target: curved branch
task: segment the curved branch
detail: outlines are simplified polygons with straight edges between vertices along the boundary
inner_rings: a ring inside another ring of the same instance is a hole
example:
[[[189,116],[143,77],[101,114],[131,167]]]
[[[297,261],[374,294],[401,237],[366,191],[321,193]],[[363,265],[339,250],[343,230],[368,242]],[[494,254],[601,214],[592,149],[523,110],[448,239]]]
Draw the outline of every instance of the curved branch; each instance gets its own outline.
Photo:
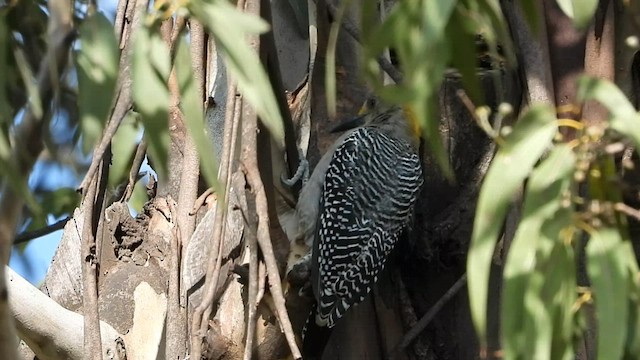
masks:
[[[66,309],[57,303],[33,286],[9,267],[5,267],[6,279],[9,289],[9,300],[11,313],[16,322],[19,336],[24,340],[40,359],[84,359],[83,337],[84,327],[84,316]],[[102,353],[102,358],[124,359],[124,344],[123,337],[110,325],[104,322],[100,322]]]

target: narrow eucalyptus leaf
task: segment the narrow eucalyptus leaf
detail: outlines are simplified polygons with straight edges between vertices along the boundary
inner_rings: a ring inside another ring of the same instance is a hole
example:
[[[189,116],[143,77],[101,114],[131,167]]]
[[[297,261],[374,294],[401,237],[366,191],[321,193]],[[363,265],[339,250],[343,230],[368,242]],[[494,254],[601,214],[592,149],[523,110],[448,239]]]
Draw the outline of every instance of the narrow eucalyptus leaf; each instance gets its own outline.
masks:
[[[586,28],[593,20],[598,4],[599,0],[555,0],[564,13],[573,20],[575,26],[580,29]]]
[[[624,343],[627,333],[627,327],[621,325],[626,323],[628,319],[628,298],[629,294],[628,281],[629,274],[623,260],[625,248],[618,229],[613,227],[603,227],[590,234],[591,235],[586,248],[588,274],[592,285],[598,329],[598,334],[606,334],[606,336],[599,336],[597,343],[597,359],[621,359],[624,349]]]
[[[282,119],[271,84],[257,54],[243,39],[249,34],[258,34],[266,31],[270,28],[262,19],[242,13],[225,1],[218,1],[212,2],[201,0],[192,0],[187,5],[190,13],[202,23],[216,40],[216,44],[220,49],[228,69],[237,81],[245,99],[254,107],[257,114],[269,130],[276,144],[282,148],[284,144],[284,129]]]
[[[169,145],[168,118],[169,91],[167,85],[170,69],[169,50],[161,38],[158,27],[150,28],[145,26],[138,30],[134,39],[134,46],[132,66],[132,94],[135,107],[141,117],[145,130],[145,136],[148,140],[148,151],[152,159],[154,170],[163,178],[167,173],[167,154]]]
[[[113,26],[102,13],[96,12],[83,21],[79,28],[80,46],[79,50],[75,52],[74,58],[77,70],[78,82],[78,105],[80,113],[80,125],[83,140],[82,149],[85,154],[90,153],[101,135],[108,116],[111,110],[119,64],[119,50],[113,30]]]
[[[504,139],[504,143],[496,155],[485,177],[479,197],[470,247],[467,260],[468,282],[471,312],[481,343],[486,345],[487,307],[487,299],[490,267],[496,241],[509,205],[517,190],[530,173],[534,165],[550,144],[556,132],[555,116],[551,108],[540,105],[533,105],[516,124],[511,134]]]
[[[569,188],[576,162],[576,158],[569,145],[557,146],[544,161],[532,171],[527,185],[522,216],[510,248],[504,270],[504,285],[502,305],[502,327],[505,335],[504,350],[507,358],[516,358],[529,354],[536,358],[548,358],[551,352],[551,330],[547,333],[540,333],[535,343],[531,341],[531,333],[523,330],[527,325],[527,321],[522,321],[523,317],[530,318],[536,314],[525,314],[525,297],[530,296],[538,298],[541,289],[531,289],[531,278],[536,272],[537,262],[546,260],[543,255],[551,250],[544,251],[544,247],[551,249],[554,242],[560,242],[559,229],[546,244],[542,235],[544,223],[555,216],[562,206],[563,195]],[[534,291],[533,295],[528,293]],[[544,340],[545,335],[548,339]]]

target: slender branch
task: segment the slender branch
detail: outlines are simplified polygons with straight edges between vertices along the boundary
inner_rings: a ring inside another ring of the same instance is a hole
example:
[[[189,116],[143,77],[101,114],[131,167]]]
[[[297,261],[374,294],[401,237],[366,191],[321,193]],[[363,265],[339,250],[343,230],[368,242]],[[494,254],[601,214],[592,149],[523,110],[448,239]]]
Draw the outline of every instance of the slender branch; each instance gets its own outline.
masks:
[[[101,160],[94,157],[93,162],[100,162],[98,169],[99,175],[90,184],[82,204],[84,213],[84,224],[82,232],[81,246],[82,266],[83,292],[84,332],[85,358],[102,359],[101,350],[100,324],[98,305],[98,274],[100,266],[100,259],[104,230],[104,211],[106,189],[108,181],[109,168],[111,161],[111,149],[109,145],[105,155]]]
[[[139,178],[138,175],[140,172],[141,166],[143,162],[146,155],[147,145],[147,140],[143,137],[142,141],[137,145],[136,151],[128,177],[128,181],[123,196],[122,201],[127,202],[129,201],[133,193],[134,188]]]
[[[16,236],[14,240],[13,245],[18,245],[49,234],[58,230],[63,229],[66,224],[70,219],[70,216],[65,218],[45,227],[31,231],[21,233]]]
[[[165,355],[169,359],[180,359],[184,357],[186,352],[186,314],[181,314],[180,303],[180,266],[182,250],[182,233],[179,221],[172,230],[172,237],[171,242],[169,280],[168,293],[167,314]],[[168,199],[172,220],[178,216],[174,202],[170,199]]]
[[[224,127],[222,156],[218,176],[219,180],[225,181],[225,193],[223,199],[219,196],[217,201],[213,233],[213,242],[210,251],[203,293],[202,301],[196,308],[192,316],[191,329],[191,357],[199,360],[202,350],[202,341],[208,322],[208,318],[217,288],[218,282],[218,273],[221,265],[222,235],[224,231],[226,208],[224,199],[228,198],[230,179],[230,170],[232,163],[235,134],[239,125],[241,100],[236,97],[237,85],[236,80],[230,79],[227,88],[227,97]]]
[[[256,234],[251,231],[245,234],[248,243],[249,259],[249,272],[248,277],[249,285],[248,289],[247,314],[247,324],[246,341],[244,355],[244,360],[252,360],[253,341],[255,336],[256,324],[256,314],[258,302],[258,248]]]
[[[463,288],[466,283],[467,277],[464,273],[431,308],[427,312],[408,333],[404,336],[402,340],[391,353],[390,357],[404,350],[430,323],[444,306]]]
[[[624,203],[615,203],[614,205],[614,209],[622,213],[635,219],[635,220],[640,221],[640,210],[634,208]]]
[[[84,358],[89,359],[101,360],[101,350],[99,320],[96,270],[97,264],[95,235],[93,226],[94,218],[94,207],[96,199],[98,180],[96,177],[89,185],[83,202],[84,220],[81,243],[83,288],[84,331]]]
[[[104,156],[111,141],[123,119],[132,106],[130,66],[133,48],[130,41],[130,37],[127,36],[124,46],[124,50],[120,60],[120,71],[116,88],[118,96],[115,101],[115,105],[110,118],[100,140],[93,153],[93,158],[97,158],[101,160]],[[149,0],[137,0],[133,14],[133,18],[131,28],[135,28],[140,25],[145,14],[149,4]],[[87,187],[95,175],[100,161],[94,161],[90,166],[84,178],[79,187],[79,190],[84,193]],[[121,32],[123,37],[129,34],[126,32]]]
[[[248,182],[252,189],[256,198],[256,210],[258,218],[257,240],[263,255],[266,267],[270,290],[274,300],[274,304],[279,321],[293,355],[294,359],[301,359],[301,353],[297,346],[289,317],[285,305],[285,301],[281,284],[281,280],[271,241],[269,229],[268,206],[264,186],[254,159],[252,165],[250,161],[243,161],[243,165],[247,178]]]
[[[11,315],[16,320],[18,333],[40,359],[84,359],[83,332],[83,316],[79,314],[66,309],[42,292],[36,288],[10,268],[3,266],[8,284]],[[116,359],[125,359],[124,351],[123,335],[119,334],[112,326],[104,322],[100,322],[101,333],[102,353],[105,358]]]

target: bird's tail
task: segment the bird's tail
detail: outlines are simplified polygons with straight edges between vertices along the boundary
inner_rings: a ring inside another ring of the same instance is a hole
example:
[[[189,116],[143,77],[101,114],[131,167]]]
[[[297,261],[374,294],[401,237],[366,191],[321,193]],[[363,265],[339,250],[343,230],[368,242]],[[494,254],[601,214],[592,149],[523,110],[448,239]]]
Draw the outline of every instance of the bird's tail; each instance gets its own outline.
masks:
[[[316,309],[317,305],[314,304],[305,324],[302,333],[303,347],[302,345],[303,359],[306,360],[312,360],[321,359],[326,346],[330,338],[332,330],[326,326],[319,326],[315,320]]]

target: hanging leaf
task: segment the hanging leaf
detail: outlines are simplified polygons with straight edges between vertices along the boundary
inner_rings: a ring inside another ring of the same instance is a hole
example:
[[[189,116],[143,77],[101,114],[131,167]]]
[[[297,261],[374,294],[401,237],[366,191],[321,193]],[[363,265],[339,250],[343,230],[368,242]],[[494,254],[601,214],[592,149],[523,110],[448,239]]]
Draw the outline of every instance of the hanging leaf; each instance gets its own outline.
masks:
[[[512,132],[504,139],[504,143],[497,153],[486,175],[479,197],[470,247],[467,260],[468,282],[471,312],[481,343],[486,345],[486,316],[490,266],[497,238],[510,203],[517,190],[531,171],[534,165],[550,144],[557,130],[554,113],[550,108],[540,105],[533,105],[516,124]]]
[[[623,261],[626,249],[623,245],[622,239],[617,228],[605,226],[590,234],[590,238],[586,248],[588,274],[593,288],[598,333],[597,354],[597,359],[618,359],[622,358],[627,329],[624,325],[628,319],[628,306],[629,290],[627,280],[627,269]]]
[[[556,0],[557,3],[562,10],[568,17],[572,19],[575,26],[580,29],[586,28],[593,20],[599,1],[597,0]]]
[[[268,77],[257,54],[244,40],[248,34],[259,34],[267,31],[270,27],[262,19],[242,13],[226,1],[214,1],[195,0],[188,2],[187,6],[191,14],[205,26],[209,32],[215,39],[216,45],[221,51],[227,67],[238,83],[244,97],[254,108],[261,120],[269,130],[276,144],[280,147],[284,148],[284,132],[283,121]]]
[[[137,149],[138,143],[142,130],[137,120],[138,115],[130,111],[122,121],[117,131],[112,140],[112,155],[111,166],[109,169],[109,178],[108,182],[109,188],[113,189],[129,180],[128,177],[134,156]]]
[[[151,27],[144,26],[139,29],[134,40],[134,47],[132,65],[132,97],[137,110],[141,116],[149,146],[148,147],[149,154],[153,159],[154,169],[161,177],[165,177],[167,173],[167,155],[169,144],[168,117],[169,92],[167,84],[171,67],[169,55],[169,50],[160,35],[158,25]]]
[[[96,12],[83,21],[79,28],[80,48],[74,53],[78,79],[78,103],[80,114],[80,128],[82,132],[82,149],[85,154],[89,154],[93,149],[103,130],[111,110],[119,64],[119,48],[113,30],[113,26],[102,13]]]
[[[538,261],[545,263],[556,243],[561,244],[560,235],[563,226],[571,226],[571,215],[563,217],[564,223],[555,226],[555,233],[543,232],[548,221],[558,217],[558,213],[562,210],[563,194],[569,190],[576,162],[576,157],[569,146],[564,145],[554,148],[550,155],[534,170],[527,184],[523,213],[508,254],[504,270],[504,287],[502,305],[502,326],[504,337],[504,350],[507,358],[514,358],[531,356],[537,359],[550,358],[553,334],[552,327],[554,320],[551,314],[546,313],[553,304],[548,303],[550,299],[542,299],[541,294],[543,289],[548,290],[547,275],[548,269],[539,266]],[[566,268],[567,264],[555,263],[558,267]],[[555,288],[560,288],[563,284],[557,282]],[[558,274],[558,280],[563,278],[563,274]],[[572,268],[573,262],[567,266]],[[536,325],[533,329],[529,325]]]

